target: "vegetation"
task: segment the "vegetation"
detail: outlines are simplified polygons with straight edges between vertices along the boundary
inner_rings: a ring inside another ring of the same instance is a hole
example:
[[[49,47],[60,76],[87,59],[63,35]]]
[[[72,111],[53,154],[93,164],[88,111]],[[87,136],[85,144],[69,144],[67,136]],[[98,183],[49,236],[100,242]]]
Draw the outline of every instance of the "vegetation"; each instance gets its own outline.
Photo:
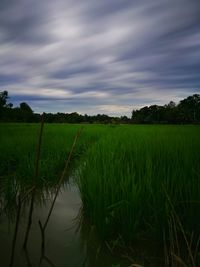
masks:
[[[35,157],[37,145],[38,132],[39,124],[20,124],[16,123],[12,124],[2,123],[0,125],[0,177],[8,176],[17,179],[21,182],[27,183],[31,182],[34,174],[35,162]],[[56,124],[45,124],[44,129],[40,165],[40,170],[38,182],[41,186],[42,183],[50,183],[57,178],[63,167],[66,156],[70,149],[75,135],[80,126],[76,124],[72,125]],[[73,161],[77,159],[87,150],[88,146],[92,144],[97,140],[109,129],[113,129],[113,127],[96,125],[94,127],[87,125],[82,133],[73,156]]]
[[[59,113],[54,114],[50,113],[45,113],[45,121],[48,123],[87,123],[118,124],[136,123],[157,124],[200,124],[200,94],[195,94],[182,100],[177,104],[172,101],[168,104],[161,106],[156,105],[146,106],[138,110],[133,110],[131,119],[126,116],[117,117],[113,117],[103,114],[99,114],[91,116],[78,114],[77,112],[67,113]],[[20,107],[13,108],[13,106],[11,103],[7,103],[9,98],[7,90],[0,93],[0,122],[40,122],[41,118],[41,114],[34,113],[30,106],[26,102],[20,103]]]
[[[11,103],[7,103],[9,97],[8,96],[8,92],[6,91],[2,91],[4,92],[0,92],[0,122],[40,122],[41,118],[41,115],[37,113],[34,113],[30,106],[28,104],[24,102],[20,103],[20,107],[15,107],[14,109]],[[76,113],[78,112],[66,113],[61,113],[59,112],[55,114],[49,113],[45,113],[45,122],[50,123],[70,123],[74,124],[79,123],[106,123],[104,124],[113,123],[126,123],[131,122],[129,118],[125,116],[121,116],[120,118],[116,117],[112,117],[104,114],[99,114],[92,116],[86,115],[88,114],[83,115]]]
[[[74,173],[77,180],[83,204],[83,214],[95,228],[99,235],[109,245],[122,243],[134,247],[136,240],[148,240],[151,244],[152,240],[157,240],[167,247],[167,255],[175,257],[185,262],[190,266],[196,266],[192,262],[198,258],[196,253],[198,247],[200,211],[200,154],[200,127],[193,125],[171,126],[165,125],[90,125],[86,124],[72,156]],[[35,165],[35,151],[37,146],[38,124],[5,124],[0,124],[0,184],[1,191],[0,204],[1,211],[5,211],[11,204],[19,190],[25,192],[32,185]],[[53,124],[45,124],[40,162],[40,171],[36,183],[37,188],[42,191],[43,186],[53,189],[63,169],[67,154],[70,150],[75,134],[81,125]]]
[[[113,240],[122,239],[127,244],[134,246],[134,242],[138,239],[159,240],[170,242],[169,237],[169,229],[171,218],[178,218],[176,233],[181,240],[181,245],[186,241],[182,239],[183,230],[189,240],[193,234],[193,243],[197,244],[200,233],[199,225],[200,215],[200,157],[199,153],[200,149],[200,128],[193,126],[137,126],[125,126],[117,128],[114,133],[108,134],[88,150],[86,155],[80,168],[79,185],[85,213],[90,218],[91,222],[95,226],[101,237],[105,240]]]
[[[153,105],[144,107],[139,110],[133,110],[132,113],[132,121],[136,123],[168,123],[172,124],[187,123],[187,124],[192,123],[200,123],[200,96],[199,94],[195,94],[191,96],[190,96],[185,99],[181,100],[179,104],[177,105],[172,101],[168,104],[163,106]]]

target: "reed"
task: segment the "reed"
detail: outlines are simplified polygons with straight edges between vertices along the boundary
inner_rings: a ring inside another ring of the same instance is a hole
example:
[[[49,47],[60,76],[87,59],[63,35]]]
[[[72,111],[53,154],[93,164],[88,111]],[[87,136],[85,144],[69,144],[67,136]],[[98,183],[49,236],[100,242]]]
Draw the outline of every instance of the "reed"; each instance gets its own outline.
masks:
[[[169,198],[178,217],[183,224],[186,233],[194,232],[194,236],[199,237],[200,231],[197,223],[200,219],[200,137],[200,128],[192,126],[128,126],[130,127],[117,128],[114,133],[107,134],[88,150],[79,170],[79,177],[78,182],[85,214],[90,220],[91,224],[95,225],[101,237],[105,240],[116,239],[120,236],[125,240],[126,244],[134,244],[134,240],[144,236],[148,237],[149,240],[161,240],[163,237],[163,231],[168,229],[169,217],[172,211],[172,207],[169,203]],[[169,235],[165,238],[169,239]]]

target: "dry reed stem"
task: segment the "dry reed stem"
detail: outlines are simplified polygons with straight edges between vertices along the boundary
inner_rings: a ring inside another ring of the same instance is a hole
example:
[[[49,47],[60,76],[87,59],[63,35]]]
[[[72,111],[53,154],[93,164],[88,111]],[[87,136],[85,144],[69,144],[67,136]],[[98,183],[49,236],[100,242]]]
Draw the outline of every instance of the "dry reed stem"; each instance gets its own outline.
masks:
[[[41,149],[42,139],[44,124],[44,114],[43,112],[41,119],[41,124],[40,128],[38,144],[37,148],[36,159],[35,169],[34,182],[33,180],[34,185],[34,189],[32,191],[31,202],[29,211],[29,215],[28,220],[26,232],[24,241],[23,248],[26,249],[28,240],[31,227],[32,223],[32,216],[34,208],[35,193],[36,189],[36,181],[38,177],[39,169],[39,165],[40,155]]]
[[[178,256],[172,253],[172,255],[176,261],[177,262],[182,265],[180,266],[182,267],[188,267],[182,259]]]
[[[19,224],[21,209],[21,200],[19,195],[18,198],[18,205],[17,214],[14,233],[12,244],[11,256],[10,261],[9,267],[12,267],[14,262],[14,257],[16,244],[17,236],[18,232]]]
[[[51,214],[53,210],[54,205],[57,197],[60,190],[61,184],[63,183],[66,173],[67,170],[69,165],[70,159],[71,161],[72,154],[76,145],[77,141],[80,136],[81,132],[83,128],[80,128],[75,136],[71,149],[65,164],[63,171],[59,180],[57,186],[54,198],[51,206],[46,220],[43,226],[43,229],[45,229],[47,225],[50,218]]]
[[[61,184],[63,183],[66,173],[67,170],[69,165],[70,159],[71,161],[72,154],[76,145],[77,141],[80,136],[81,132],[83,128],[80,128],[76,134],[70,151],[65,164],[63,171],[59,180],[57,186],[54,198],[52,204],[50,208],[46,219],[43,225],[42,224],[40,220],[38,221],[42,239],[41,248],[42,254],[41,261],[46,258],[45,253],[45,231],[52,213],[58,194],[60,190]]]

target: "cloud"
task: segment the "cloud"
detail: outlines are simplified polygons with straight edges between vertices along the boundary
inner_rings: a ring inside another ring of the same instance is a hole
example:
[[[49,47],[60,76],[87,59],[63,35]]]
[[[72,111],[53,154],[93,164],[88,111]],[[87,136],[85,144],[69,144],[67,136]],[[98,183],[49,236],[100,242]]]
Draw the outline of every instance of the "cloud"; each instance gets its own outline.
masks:
[[[200,91],[200,34],[199,30],[200,26],[200,2],[195,0],[177,0],[159,1],[137,0],[133,1],[125,0],[96,1],[88,0],[84,1],[46,0],[23,0],[15,1],[0,1],[0,90],[8,90],[14,104],[24,101],[28,102],[37,112],[48,111],[61,111],[65,112],[76,111],[83,113],[105,113],[121,115],[130,115],[132,108],[153,104],[163,104],[171,100],[177,101],[189,95]]]

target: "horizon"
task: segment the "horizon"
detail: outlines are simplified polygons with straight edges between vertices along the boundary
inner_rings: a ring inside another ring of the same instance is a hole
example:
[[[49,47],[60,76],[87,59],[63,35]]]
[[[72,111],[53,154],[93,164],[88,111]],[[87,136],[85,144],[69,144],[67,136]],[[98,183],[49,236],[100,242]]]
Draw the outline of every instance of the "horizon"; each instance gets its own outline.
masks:
[[[166,105],[170,104],[170,102],[176,103],[175,104],[176,106],[180,104],[180,101],[185,99],[191,96],[195,95],[194,93],[193,95],[189,95],[185,98],[180,100],[179,102],[174,102],[176,101],[170,100],[169,102],[162,105],[157,105],[156,103],[149,105],[143,106],[139,108],[134,109],[134,107],[130,112],[130,114],[126,115],[119,114],[117,115],[111,115],[104,113],[97,113],[91,114],[85,113],[81,113],[75,110],[68,112],[61,112],[57,111],[51,112],[53,111],[48,112],[44,111],[40,112],[35,112],[29,104],[30,103],[24,102],[29,105],[28,106],[32,109],[33,113],[42,115],[43,113],[48,114],[55,114],[60,113],[67,114],[76,113],[82,116],[88,115],[89,116],[106,115],[106,116],[119,118],[125,116],[129,119],[131,119],[132,114],[133,110],[135,111],[139,111],[141,109],[145,107],[149,107],[155,105],[160,107],[164,107]],[[13,101],[9,101],[13,98],[8,95],[8,103],[14,104],[11,102]],[[16,105],[11,108],[19,108],[21,103],[20,101],[16,107]],[[9,92],[8,93],[9,95]]]
[[[21,102],[26,102],[37,113],[55,113],[59,112],[66,113],[74,112],[91,115],[100,114],[106,114],[110,116],[125,116],[130,117],[132,110],[151,105],[163,105],[173,101],[177,103],[181,100],[200,91],[200,59],[200,2],[193,0],[189,1],[185,0],[154,1],[142,0],[138,1],[116,0],[96,2],[89,0],[83,2],[79,0],[75,3],[71,0],[46,1],[20,0],[15,2],[3,0],[0,4],[0,91],[7,90],[11,101],[16,107]]]

